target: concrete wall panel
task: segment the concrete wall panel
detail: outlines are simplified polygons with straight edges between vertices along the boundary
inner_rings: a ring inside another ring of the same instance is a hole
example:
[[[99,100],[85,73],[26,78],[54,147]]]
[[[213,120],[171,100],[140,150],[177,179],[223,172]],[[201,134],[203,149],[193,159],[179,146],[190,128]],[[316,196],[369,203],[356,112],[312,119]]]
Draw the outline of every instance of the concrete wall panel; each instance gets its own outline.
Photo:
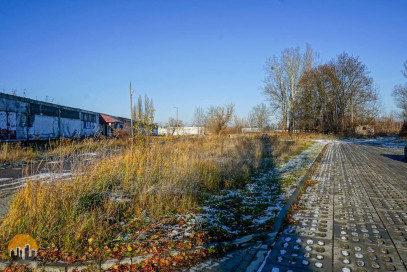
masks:
[[[0,129],[2,129],[6,130],[7,128],[7,113],[4,111],[0,111]]]
[[[33,124],[32,127],[29,127],[29,138],[32,139],[36,139],[37,137],[44,138],[57,138],[58,136],[58,117],[36,115],[30,118],[34,118]]]
[[[61,136],[68,138],[72,137],[76,137],[80,136],[81,130],[81,125],[82,121],[79,119],[73,119],[65,118],[61,118]]]

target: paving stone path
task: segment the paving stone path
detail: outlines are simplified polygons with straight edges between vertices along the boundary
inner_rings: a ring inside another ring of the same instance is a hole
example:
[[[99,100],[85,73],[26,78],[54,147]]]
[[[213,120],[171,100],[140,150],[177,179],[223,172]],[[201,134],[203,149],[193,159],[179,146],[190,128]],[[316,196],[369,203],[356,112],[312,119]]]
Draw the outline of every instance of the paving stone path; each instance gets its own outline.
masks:
[[[285,226],[272,248],[265,242],[252,243],[245,248],[230,253],[220,260],[210,260],[190,270],[193,271],[303,271],[406,271],[407,257],[407,162],[403,157],[403,150],[368,145],[340,142],[335,142],[330,144],[310,180],[312,185],[307,187],[298,202],[298,208],[292,214],[292,221]]]
[[[403,160],[401,151],[374,146],[351,144],[339,142],[330,144],[322,160],[311,179],[316,184],[307,188],[299,201],[299,209],[294,212],[292,217],[295,223],[287,225],[280,236],[265,263],[262,271],[406,271],[407,255],[407,162]]]

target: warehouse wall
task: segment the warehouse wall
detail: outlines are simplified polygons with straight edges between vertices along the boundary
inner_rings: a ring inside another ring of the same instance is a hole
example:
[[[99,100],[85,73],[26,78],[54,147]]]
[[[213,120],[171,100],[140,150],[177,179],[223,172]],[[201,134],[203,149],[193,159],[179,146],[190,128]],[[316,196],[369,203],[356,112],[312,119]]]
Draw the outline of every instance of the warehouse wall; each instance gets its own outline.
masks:
[[[49,103],[34,100],[16,96],[0,93],[0,140],[28,140],[57,138],[61,136],[67,138],[75,136],[80,137],[91,136],[99,133],[99,114],[94,112],[67,107]]]

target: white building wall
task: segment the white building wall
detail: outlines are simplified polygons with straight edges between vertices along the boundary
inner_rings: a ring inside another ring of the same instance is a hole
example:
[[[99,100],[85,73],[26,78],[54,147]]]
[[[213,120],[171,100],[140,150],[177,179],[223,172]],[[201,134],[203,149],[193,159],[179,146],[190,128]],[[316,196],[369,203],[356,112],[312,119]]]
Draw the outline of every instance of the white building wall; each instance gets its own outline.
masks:
[[[158,128],[158,135],[171,135],[178,136],[197,135],[204,135],[205,129],[204,127],[169,127],[167,128]]]
[[[13,100],[14,99],[0,98],[0,126],[4,134],[6,130],[13,131],[9,134],[13,134],[15,137],[14,139],[27,139],[27,129],[25,128],[26,122],[26,117],[25,113],[29,104],[24,102]]]
[[[34,120],[31,127],[28,128],[28,131],[29,139],[43,138],[47,139],[48,138],[57,138],[59,129],[58,128],[58,117],[48,116],[39,115],[35,115],[35,116],[30,118],[34,118]]]
[[[51,138],[81,136],[81,137],[92,136],[100,132],[99,123],[99,114],[94,112],[67,107],[33,100],[11,95],[0,93],[0,140],[25,140],[46,139]],[[58,113],[51,116],[42,113],[32,112],[31,104],[36,105],[43,105],[40,107],[52,107],[60,110],[59,114],[65,110],[95,115],[95,122],[90,122],[85,126],[80,114],[78,119],[63,117],[58,117]]]
[[[262,131],[262,129],[260,128],[242,128],[242,133],[261,133]]]
[[[82,121],[79,119],[61,118],[61,136],[68,138],[72,137],[76,137],[81,136],[81,129]]]
[[[161,136],[168,135],[168,130],[165,128],[163,128],[159,127],[157,131],[157,134]]]

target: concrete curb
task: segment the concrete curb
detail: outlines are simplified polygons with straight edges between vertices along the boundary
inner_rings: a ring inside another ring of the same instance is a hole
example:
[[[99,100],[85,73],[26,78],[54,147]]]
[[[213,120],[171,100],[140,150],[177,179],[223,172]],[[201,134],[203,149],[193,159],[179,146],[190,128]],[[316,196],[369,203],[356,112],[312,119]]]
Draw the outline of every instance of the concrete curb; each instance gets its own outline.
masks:
[[[257,271],[263,262],[270,249],[270,247],[278,237],[278,235],[283,227],[287,216],[300,195],[306,183],[315,171],[317,164],[322,158],[328,145],[325,145],[314,160],[306,173],[302,178],[297,188],[292,194],[287,202],[277,215],[276,220],[273,225],[273,230],[268,232],[255,233],[250,235],[244,236],[228,242],[214,243],[213,245],[223,245],[235,246],[237,249],[228,253],[229,257],[222,258],[225,260],[211,262],[207,261],[207,266],[203,265],[199,265],[195,267],[183,269],[182,271],[223,271],[250,272]],[[234,261],[233,252],[243,252],[240,256],[235,254],[237,259]],[[262,242],[254,241],[257,238],[261,238]],[[223,262],[226,262],[225,266],[219,265]]]
[[[246,268],[238,266],[238,269],[243,270],[250,272],[258,271],[262,263],[267,255],[271,245],[277,240],[278,236],[284,225],[285,220],[291,209],[298,199],[307,182],[314,172],[318,162],[320,162],[329,144],[326,144],[316,158],[307,172],[303,177],[299,185],[293,193],[290,198],[287,202],[285,206],[282,208],[277,216],[273,226],[273,231],[267,234],[267,238],[264,240],[263,245],[259,248],[249,264]]]

